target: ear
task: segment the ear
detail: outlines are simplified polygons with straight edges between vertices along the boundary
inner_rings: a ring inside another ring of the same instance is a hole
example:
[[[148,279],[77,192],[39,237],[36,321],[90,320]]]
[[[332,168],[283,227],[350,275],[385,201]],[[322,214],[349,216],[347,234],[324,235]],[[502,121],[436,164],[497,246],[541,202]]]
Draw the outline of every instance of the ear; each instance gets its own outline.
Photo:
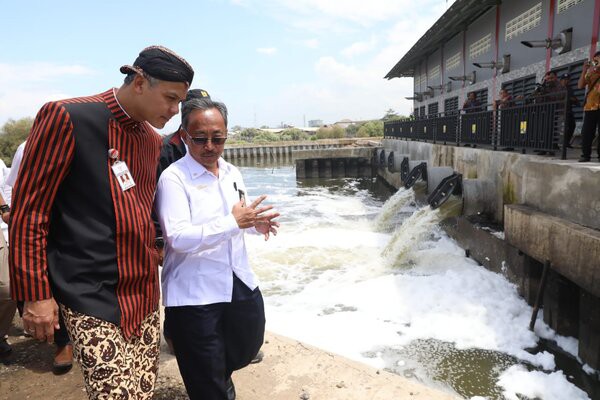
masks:
[[[136,75],[132,83],[134,90],[137,94],[142,94],[144,89],[144,85],[146,84],[146,79],[140,74],[136,74]]]
[[[187,135],[185,133],[182,128],[180,128],[177,133],[182,141],[187,145],[189,146]]]

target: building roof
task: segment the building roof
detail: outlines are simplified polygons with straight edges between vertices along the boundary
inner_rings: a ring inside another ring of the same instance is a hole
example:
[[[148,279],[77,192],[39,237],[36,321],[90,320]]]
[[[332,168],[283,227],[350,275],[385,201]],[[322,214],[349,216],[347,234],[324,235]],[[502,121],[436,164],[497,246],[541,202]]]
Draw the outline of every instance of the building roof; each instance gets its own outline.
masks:
[[[456,0],[453,4],[434,24],[413,46],[387,74],[384,78],[389,79],[400,77],[413,77],[415,64],[438,49],[443,44],[462,31],[471,23],[484,13],[501,2],[500,0]]]

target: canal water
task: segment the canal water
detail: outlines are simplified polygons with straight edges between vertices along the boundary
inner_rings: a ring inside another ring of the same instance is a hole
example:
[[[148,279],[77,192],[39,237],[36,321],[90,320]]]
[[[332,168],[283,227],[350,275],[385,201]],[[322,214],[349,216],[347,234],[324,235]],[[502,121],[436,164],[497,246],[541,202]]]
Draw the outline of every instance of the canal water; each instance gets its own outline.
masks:
[[[394,194],[378,179],[340,179],[297,182],[292,166],[241,167],[250,197],[264,194],[282,215],[280,234],[266,242],[260,236],[249,237],[248,244],[252,264],[260,279],[266,305],[267,329],[378,368],[382,368],[468,399],[515,399],[572,400],[593,398],[574,384],[584,387],[579,376],[582,369],[573,356],[564,364],[543,343],[554,343],[571,354],[577,354],[577,340],[556,335],[539,319],[536,324],[536,335],[528,330],[531,308],[518,295],[515,287],[501,275],[489,271],[465,256],[465,252],[438,227],[443,212],[416,204],[412,191],[400,190]],[[570,363],[575,366],[571,370],[561,367]],[[588,367],[589,377],[596,373]],[[540,342],[538,336],[549,340]]]

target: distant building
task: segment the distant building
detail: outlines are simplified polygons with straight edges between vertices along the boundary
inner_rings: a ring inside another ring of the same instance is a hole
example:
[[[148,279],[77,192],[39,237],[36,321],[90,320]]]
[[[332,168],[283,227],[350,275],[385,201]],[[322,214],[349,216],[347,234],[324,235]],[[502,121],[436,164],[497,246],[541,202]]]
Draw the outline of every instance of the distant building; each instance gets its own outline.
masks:
[[[308,126],[311,127],[321,127],[325,124],[323,124],[323,120],[318,119],[316,120],[309,120],[308,122]]]
[[[339,126],[345,129],[349,126],[352,125],[362,124],[369,121],[362,121],[346,119],[342,119],[342,120],[336,122],[332,125]]]
[[[418,117],[445,112],[460,110],[468,92],[474,91],[479,101],[484,104],[492,103],[501,88],[506,88],[513,97],[526,96],[532,93],[537,82],[541,82],[546,71],[553,70],[558,74],[569,73],[571,86],[582,103],[584,92],[576,88],[577,81],[581,73],[583,61],[599,49],[598,42],[600,19],[600,0],[505,0],[501,1],[457,0],[395,65],[384,78],[410,77],[414,79],[414,91],[405,95],[413,100],[414,114]],[[580,117],[581,108],[575,108],[576,118]]]

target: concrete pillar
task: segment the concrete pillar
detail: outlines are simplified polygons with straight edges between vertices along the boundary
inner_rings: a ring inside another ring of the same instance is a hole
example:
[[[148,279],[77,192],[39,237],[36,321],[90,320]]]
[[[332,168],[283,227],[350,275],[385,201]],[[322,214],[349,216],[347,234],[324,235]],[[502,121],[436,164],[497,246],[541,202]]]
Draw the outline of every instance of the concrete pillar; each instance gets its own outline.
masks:
[[[347,158],[346,169],[346,176],[349,177],[358,177],[358,160],[355,158],[349,158],[348,160]]]
[[[543,264],[524,253],[524,258],[522,276],[522,284],[519,286],[520,294],[530,306],[534,306],[541,279],[543,268]]]
[[[543,307],[543,311],[544,321],[559,334],[565,336],[574,337],[578,337],[579,319],[579,288],[572,282],[556,272],[550,269],[544,294]]]
[[[307,177],[318,178],[319,176],[319,160],[317,159],[307,160]],[[309,171],[311,172],[309,174],[308,170]]]
[[[429,167],[428,165],[427,172],[428,190],[428,194],[431,194],[434,189],[447,177],[451,176],[454,172],[453,168],[449,167]]]
[[[358,176],[361,177],[371,177],[373,176],[371,163],[369,159],[363,158],[359,158],[358,161]]]
[[[346,176],[346,163],[345,159],[341,158],[338,158],[333,160],[332,171],[332,177],[337,178],[342,178]]]
[[[600,369],[600,298],[599,298],[580,288],[580,306],[579,341],[579,356],[585,364],[586,363],[595,369]]]
[[[302,179],[307,177],[306,172],[305,164],[305,160],[296,160],[296,178]]]
[[[332,178],[332,160],[330,159],[323,159],[319,164],[319,177],[322,178]]]

